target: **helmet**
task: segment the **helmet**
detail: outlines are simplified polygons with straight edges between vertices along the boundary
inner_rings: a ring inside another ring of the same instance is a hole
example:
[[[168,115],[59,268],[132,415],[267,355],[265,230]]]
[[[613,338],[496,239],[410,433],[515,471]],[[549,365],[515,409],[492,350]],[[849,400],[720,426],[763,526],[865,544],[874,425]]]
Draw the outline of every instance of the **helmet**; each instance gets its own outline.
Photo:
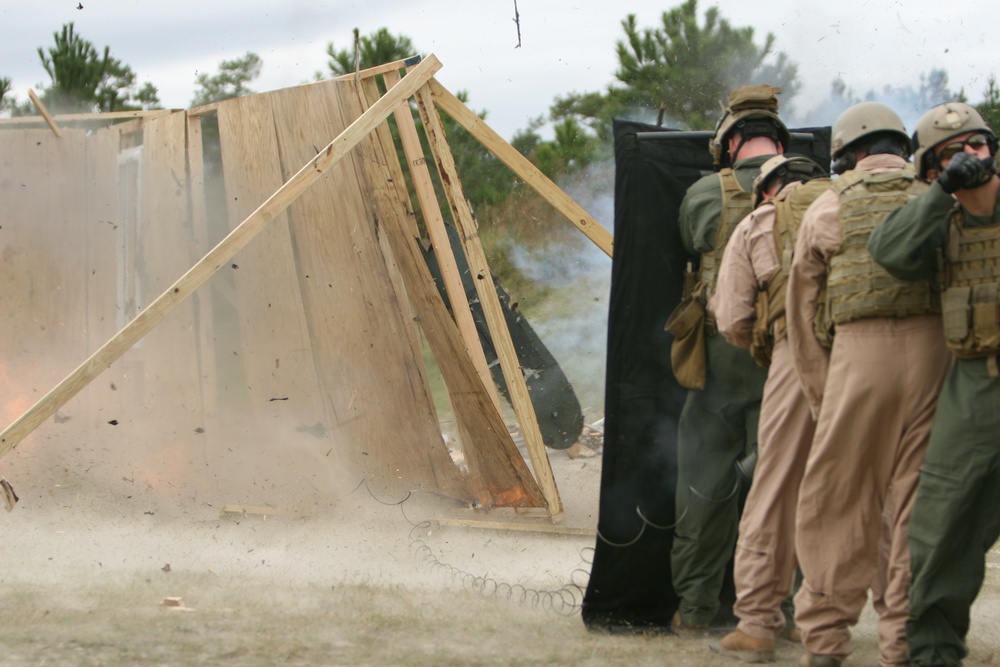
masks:
[[[803,155],[792,154],[777,155],[768,159],[761,167],[760,171],[753,184],[754,204],[759,205],[763,198],[763,192],[766,188],[769,181],[774,177],[781,177],[785,184],[795,181],[805,181],[818,177],[826,176],[827,172],[811,159]]]
[[[882,103],[868,101],[852,105],[840,114],[833,125],[832,134],[831,156],[834,160],[834,171],[841,173],[853,167],[853,154],[848,154],[847,149],[861,140],[878,133],[889,133],[899,138],[907,148],[907,158],[909,153],[910,139],[903,122],[897,113]]]
[[[909,138],[903,122],[897,113],[884,104],[876,102],[861,102],[850,107],[840,114],[832,127],[832,155],[834,159],[840,157],[847,148],[859,140],[879,132],[890,132],[899,135],[904,141],[909,142]]]
[[[726,106],[709,143],[709,149],[713,157],[713,164],[718,166],[728,164],[731,160],[726,143],[733,132],[740,131],[744,139],[760,136],[768,136],[788,147],[790,138],[788,130],[778,116],[778,102],[777,95],[781,92],[781,88],[763,84],[738,87],[729,94]]]
[[[971,132],[981,132],[987,135],[991,154],[996,154],[996,138],[992,131],[978,111],[970,105],[962,102],[950,102],[933,107],[918,120],[913,138],[916,149],[914,156],[914,163],[919,177],[924,178],[927,170],[933,167],[932,149],[939,144],[959,135]]]

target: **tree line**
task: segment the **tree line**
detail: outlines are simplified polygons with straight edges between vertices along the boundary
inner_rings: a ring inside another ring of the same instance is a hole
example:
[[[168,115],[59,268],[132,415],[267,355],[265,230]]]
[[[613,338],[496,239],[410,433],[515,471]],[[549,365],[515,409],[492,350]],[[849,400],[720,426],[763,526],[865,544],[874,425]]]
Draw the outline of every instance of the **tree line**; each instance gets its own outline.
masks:
[[[553,179],[565,178],[611,156],[612,118],[629,117],[680,129],[707,129],[713,127],[728,90],[745,83],[770,83],[782,87],[782,103],[786,108],[802,87],[797,64],[776,47],[772,33],[759,40],[751,26],[734,26],[713,6],[699,16],[697,0],[687,0],[663,12],[657,25],[641,27],[633,14],[621,20],[623,35],[614,45],[618,63],[614,81],[601,90],[555,97],[546,114],[539,115],[514,135],[511,143]],[[157,88],[149,81],[140,85],[132,68],[111,55],[110,46],[99,49],[68,24],[53,35],[54,45],[38,48],[39,61],[51,81],[39,93],[44,104],[59,112],[100,112],[161,108]],[[515,193],[518,185],[504,167],[487,151],[462,132],[448,133],[468,196],[475,205],[500,205]],[[922,76],[919,87],[891,87],[856,94],[841,78],[832,82],[829,98],[822,105],[826,119],[859,100],[871,99],[908,104],[920,111],[947,100],[968,101],[964,91],[949,91],[947,72],[935,69]],[[343,74],[420,53],[410,38],[382,28],[367,36],[354,35],[358,47],[337,48],[332,42],[327,45],[327,71],[314,73],[314,79]],[[263,60],[250,51],[245,56],[220,62],[217,74],[198,73],[191,107],[253,93],[251,85],[263,68]],[[1000,127],[1000,89],[992,76],[977,106],[993,127]],[[36,113],[29,100],[18,102],[10,96],[11,79],[0,77],[0,108],[16,116]],[[553,138],[545,140],[539,130],[551,123]],[[459,96],[468,102],[468,95],[461,90]]]

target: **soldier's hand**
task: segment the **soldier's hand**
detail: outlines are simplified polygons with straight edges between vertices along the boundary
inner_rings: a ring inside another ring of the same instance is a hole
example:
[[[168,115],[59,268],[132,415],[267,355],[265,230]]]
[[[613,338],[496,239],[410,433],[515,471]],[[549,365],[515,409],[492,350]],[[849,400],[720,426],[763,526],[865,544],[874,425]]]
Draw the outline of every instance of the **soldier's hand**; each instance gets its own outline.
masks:
[[[952,193],[960,189],[971,189],[984,184],[996,170],[995,164],[992,157],[981,159],[968,153],[961,152],[954,155],[939,176],[938,181],[945,192]]]

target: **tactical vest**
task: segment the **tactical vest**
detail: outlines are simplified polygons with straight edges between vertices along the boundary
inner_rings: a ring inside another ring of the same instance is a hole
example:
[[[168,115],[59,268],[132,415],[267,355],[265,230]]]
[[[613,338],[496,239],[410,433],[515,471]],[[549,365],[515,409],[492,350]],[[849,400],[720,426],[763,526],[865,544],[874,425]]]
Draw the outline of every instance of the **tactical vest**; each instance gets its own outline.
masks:
[[[841,246],[830,260],[827,281],[827,304],[831,321],[836,324],[872,317],[896,317],[940,313],[940,295],[933,281],[908,282],[895,278],[874,261],[867,249],[870,233],[888,214],[925,190],[929,186],[917,180],[912,168],[873,173],[857,170],[849,171],[831,184],[840,197],[839,217],[842,239]]]
[[[705,289],[706,298],[710,297],[714,290],[717,279],[719,266],[726,246],[738,223],[753,210],[752,194],[742,188],[732,168],[724,168],[718,172],[722,194],[721,213],[712,250],[702,253],[699,264],[698,281]]]
[[[820,195],[830,189],[831,178],[816,178],[798,186],[780,198],[769,200],[775,208],[775,218],[773,236],[780,267],[768,280],[764,287],[757,292],[755,306],[756,313],[750,352],[756,361],[765,368],[769,366],[774,343],[785,334],[785,305],[787,284],[796,238],[806,210]]]
[[[945,334],[948,347],[960,358],[976,358],[996,355],[1000,350],[1000,250],[1000,224],[967,227],[965,213],[957,203],[952,211],[945,254],[942,303]]]

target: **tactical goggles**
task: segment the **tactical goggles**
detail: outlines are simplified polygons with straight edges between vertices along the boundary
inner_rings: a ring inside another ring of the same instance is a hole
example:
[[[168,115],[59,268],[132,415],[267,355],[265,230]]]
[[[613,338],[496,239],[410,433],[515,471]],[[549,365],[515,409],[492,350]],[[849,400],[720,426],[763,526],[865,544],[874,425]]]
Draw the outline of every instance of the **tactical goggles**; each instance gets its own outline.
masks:
[[[981,133],[976,133],[961,141],[953,142],[946,145],[936,154],[940,162],[948,162],[957,153],[964,152],[965,146],[969,146],[975,149],[988,145],[988,139],[986,135]]]

